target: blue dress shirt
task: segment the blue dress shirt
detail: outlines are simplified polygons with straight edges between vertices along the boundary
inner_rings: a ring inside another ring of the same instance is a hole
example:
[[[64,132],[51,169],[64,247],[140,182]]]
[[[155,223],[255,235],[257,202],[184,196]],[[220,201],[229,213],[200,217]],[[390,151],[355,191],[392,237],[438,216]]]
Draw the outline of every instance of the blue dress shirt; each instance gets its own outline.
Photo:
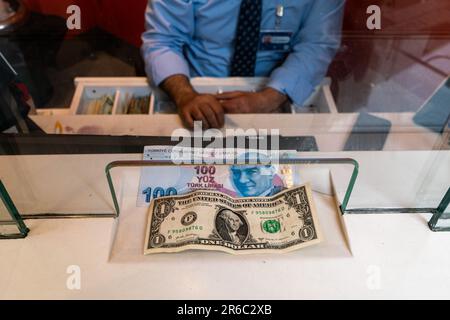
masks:
[[[142,51],[146,65],[146,71],[153,84],[158,85],[172,75],[181,74],[191,77],[228,77],[230,73],[241,0],[149,0],[146,12],[146,30],[142,37],[143,41]],[[277,24],[276,12],[279,5],[284,5],[284,15],[281,19],[279,29],[293,32],[290,52],[258,51],[255,76],[270,77],[269,86],[289,96],[295,104],[300,105],[308,98],[314,89],[322,80],[340,44],[343,10],[345,0],[263,0],[263,9],[261,30],[273,31]]]

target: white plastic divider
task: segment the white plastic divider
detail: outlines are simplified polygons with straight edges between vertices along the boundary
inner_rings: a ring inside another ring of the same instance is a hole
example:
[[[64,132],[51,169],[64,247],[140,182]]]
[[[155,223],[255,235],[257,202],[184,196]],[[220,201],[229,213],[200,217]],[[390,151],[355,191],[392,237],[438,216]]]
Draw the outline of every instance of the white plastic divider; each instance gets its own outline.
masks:
[[[310,108],[314,107],[317,113],[325,113],[338,114],[338,110],[333,96],[330,89],[331,82],[331,78],[325,78],[320,85],[316,87],[312,94],[310,96],[304,103],[303,106],[293,105],[294,113],[311,113]]]
[[[122,86],[118,88],[118,97],[115,112],[114,110],[113,115],[124,116],[129,116],[129,114],[125,114],[125,105],[127,97],[133,96],[142,97],[149,96],[149,101],[148,112],[140,115],[149,115],[152,109],[152,103],[153,93],[152,89],[148,86]]]
[[[112,111],[112,115],[116,115],[116,114],[118,107],[119,101],[121,93],[120,90],[116,90],[115,96],[114,103]]]

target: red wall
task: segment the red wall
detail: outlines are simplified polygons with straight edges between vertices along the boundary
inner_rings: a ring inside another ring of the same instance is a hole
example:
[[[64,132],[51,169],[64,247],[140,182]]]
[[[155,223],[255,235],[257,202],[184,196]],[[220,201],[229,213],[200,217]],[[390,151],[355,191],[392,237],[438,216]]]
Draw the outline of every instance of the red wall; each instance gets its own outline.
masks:
[[[140,46],[141,42],[140,37],[144,29],[144,14],[147,0],[24,0],[30,9],[46,14],[52,14],[67,18],[66,10],[69,5],[75,4],[80,6],[82,11],[82,32],[86,31],[93,27],[97,26],[136,46]],[[432,27],[420,27],[412,17],[406,31],[404,18],[400,12],[402,8],[412,6],[421,0],[392,0],[388,2],[381,0],[347,0],[344,28],[345,32],[350,34],[355,33],[362,35],[375,33],[366,29],[366,9],[369,5],[376,4],[381,5],[384,18],[383,25],[392,25],[389,30],[376,31],[377,34],[402,32],[408,34],[423,34],[432,33],[450,34],[450,22],[446,24],[439,23]],[[427,15],[426,10],[432,8],[431,4],[439,4],[447,10],[431,13],[435,18],[445,16],[450,8],[450,0],[434,0],[416,7],[415,16]],[[395,17],[391,21],[385,17]],[[401,29],[396,30],[397,23]]]
[[[143,32],[145,27],[144,22],[145,9],[147,4],[147,0],[97,0],[98,6],[98,25],[103,29],[134,45],[139,46],[141,45],[141,35]]]
[[[66,11],[69,5],[77,5],[81,8],[82,30],[74,32],[69,32],[69,34],[76,34],[85,32],[94,27],[99,27],[136,46],[140,46],[141,42],[140,37],[144,29],[144,14],[147,0],[69,0],[24,0],[28,8],[37,12],[50,15],[56,15],[65,18],[69,17]]]

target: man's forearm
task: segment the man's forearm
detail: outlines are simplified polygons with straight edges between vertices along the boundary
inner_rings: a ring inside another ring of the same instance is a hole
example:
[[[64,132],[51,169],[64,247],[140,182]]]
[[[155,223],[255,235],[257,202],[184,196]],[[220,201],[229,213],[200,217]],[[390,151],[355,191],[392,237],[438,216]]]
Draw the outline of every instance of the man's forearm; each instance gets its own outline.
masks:
[[[280,92],[279,91],[269,87],[266,88],[260,92],[263,96],[266,101],[269,102],[269,106],[271,105],[272,107],[277,108],[281,106],[289,100],[288,96]]]
[[[190,83],[189,79],[184,75],[175,75],[170,77],[163,81],[161,87],[172,99],[178,107],[182,106],[192,100],[198,94],[194,89]]]

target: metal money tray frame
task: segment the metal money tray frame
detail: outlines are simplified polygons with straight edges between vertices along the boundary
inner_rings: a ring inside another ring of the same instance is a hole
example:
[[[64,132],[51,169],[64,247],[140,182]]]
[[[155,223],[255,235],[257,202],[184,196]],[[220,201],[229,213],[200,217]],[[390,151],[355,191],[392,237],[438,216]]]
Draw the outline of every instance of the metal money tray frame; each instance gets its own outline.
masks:
[[[339,208],[342,215],[345,214],[347,206],[349,201],[357,179],[359,171],[359,164],[356,160],[349,158],[292,158],[288,159],[280,159],[278,163],[281,165],[294,165],[307,164],[311,165],[318,164],[332,164],[349,165],[353,166],[352,172],[346,191],[343,201]],[[112,170],[116,168],[145,167],[156,167],[161,166],[165,167],[170,166],[179,166],[188,167],[194,165],[192,164],[188,164],[176,165],[169,160],[164,161],[150,160],[141,161],[118,161],[112,162],[107,165],[105,170],[106,176],[113,201],[115,210],[115,216],[117,219],[120,215],[120,208],[112,176]],[[214,164],[217,166],[228,166],[231,164]],[[254,165],[262,165],[256,163]],[[195,165],[200,165],[197,162]]]
[[[280,159],[279,164],[284,165],[317,164],[331,164],[352,165],[353,169],[343,200],[339,207],[341,215],[347,214],[347,206],[351,197],[359,172],[359,164],[355,159],[349,158],[292,158],[290,159]],[[115,189],[111,173],[114,168],[137,167],[176,166],[170,161],[162,161],[148,160],[146,161],[116,161],[108,164],[105,170],[108,183],[116,212],[114,217],[118,218],[120,214],[120,208]],[[450,187],[442,200],[438,208],[431,210],[432,216],[428,224],[431,231],[438,232],[450,232],[450,226],[441,227],[438,223],[444,219],[450,219],[449,214],[445,212],[450,203]],[[183,166],[192,166],[192,164],[184,164]],[[222,164],[222,166],[227,166],[230,164]]]

